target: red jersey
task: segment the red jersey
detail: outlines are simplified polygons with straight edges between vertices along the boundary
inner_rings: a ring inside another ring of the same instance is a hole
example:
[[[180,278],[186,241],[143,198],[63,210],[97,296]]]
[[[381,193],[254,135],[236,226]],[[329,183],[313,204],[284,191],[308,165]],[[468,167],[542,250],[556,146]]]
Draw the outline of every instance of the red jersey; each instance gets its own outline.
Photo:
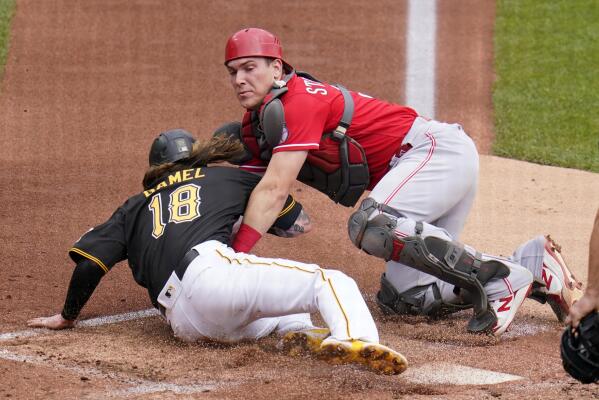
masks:
[[[326,83],[317,82],[294,75],[287,84],[288,90],[280,99],[283,103],[287,132],[283,133],[281,143],[273,148],[273,154],[280,151],[317,150],[323,133],[334,131],[339,123],[344,109],[344,102],[342,94],[339,89]],[[357,92],[350,92],[354,102],[354,112],[351,124],[346,134],[358,142],[364,148],[371,178],[368,190],[372,189],[388,170],[391,158],[399,149],[404,138],[418,115],[413,109],[379,100]],[[253,171],[264,171],[266,166],[254,149],[250,148],[255,158],[241,167]]]

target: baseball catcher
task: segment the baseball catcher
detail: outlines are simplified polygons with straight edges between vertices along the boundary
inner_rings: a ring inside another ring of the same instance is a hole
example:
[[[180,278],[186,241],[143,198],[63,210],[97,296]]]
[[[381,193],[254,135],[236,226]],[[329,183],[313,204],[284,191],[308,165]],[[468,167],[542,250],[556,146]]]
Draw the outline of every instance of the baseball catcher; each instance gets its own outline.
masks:
[[[348,222],[350,238],[355,245],[386,261],[386,270],[382,279],[378,300],[387,311],[437,315],[473,307],[474,313],[468,327],[470,332],[492,332],[497,335],[507,330],[517,310],[529,293],[534,293],[537,300],[551,304],[561,320],[573,301],[569,292],[578,286],[563,263],[554,242],[542,236],[518,249],[521,258],[504,259],[480,253],[457,242],[477,192],[479,159],[475,144],[459,124],[430,120],[408,106],[392,103],[334,84],[321,81],[310,74],[296,70],[284,57],[281,41],[271,32],[253,27],[240,30],[230,36],[225,46],[224,62],[236,100],[245,110],[241,122],[229,125],[245,146],[245,155],[236,160],[242,169],[265,174],[251,194],[241,230],[232,245],[234,249],[247,252],[271,226],[296,179],[311,186],[341,205],[352,207],[371,191]]]
[[[399,374],[407,368],[406,359],[399,353],[380,344],[375,324],[355,282],[341,272],[290,260],[266,258],[235,251],[230,247],[233,225],[243,213],[251,191],[261,178],[256,175],[239,169],[213,164],[238,158],[243,152],[241,144],[222,138],[213,138],[209,143],[199,143],[185,130],[171,130],[159,135],[152,144],[149,157],[150,165],[143,179],[144,191],[128,199],[107,221],[84,234],[68,252],[76,264],[62,312],[53,316],[36,318],[29,321],[29,326],[61,329],[73,327],[77,317],[104,275],[119,261],[127,259],[135,281],[147,289],[152,304],[159,309],[177,337],[185,341],[210,340],[230,343],[250,339],[257,339],[274,332],[283,335],[282,348],[302,346],[328,361],[358,363],[385,374]],[[286,232],[293,236],[302,229],[293,229],[294,224],[305,228],[301,205],[289,196],[275,223],[273,233]],[[309,313],[319,311],[328,328],[318,328],[312,325]]]

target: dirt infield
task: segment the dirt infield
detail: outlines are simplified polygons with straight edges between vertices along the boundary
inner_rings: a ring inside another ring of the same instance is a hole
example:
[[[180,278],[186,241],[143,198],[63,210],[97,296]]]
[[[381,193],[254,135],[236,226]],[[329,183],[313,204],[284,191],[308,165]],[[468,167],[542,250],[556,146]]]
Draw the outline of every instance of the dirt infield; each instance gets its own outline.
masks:
[[[351,366],[331,366],[315,359],[289,357],[276,351],[276,338],[234,346],[178,343],[167,326],[155,315],[112,324],[102,323],[66,332],[38,331],[36,336],[7,334],[26,331],[25,320],[60,311],[73,266],[66,252],[85,230],[106,219],[125,198],[139,191],[149,144],[157,132],[179,126],[205,137],[221,122],[240,118],[242,112],[231,93],[221,60],[227,35],[246,25],[262,26],[281,35],[288,62],[325,80],[343,82],[347,87],[393,101],[403,101],[406,1],[346,1],[340,10],[339,3],[311,0],[289,3],[262,1],[201,2],[192,0],[63,0],[49,1],[19,0],[13,24],[11,47],[0,94],[0,131],[4,147],[0,162],[5,174],[1,200],[0,254],[5,262],[0,272],[0,398],[244,398],[267,399],[277,397],[377,398],[578,398],[595,396],[596,387],[579,385],[561,370],[557,343],[562,329],[548,307],[526,301],[510,332],[502,340],[465,334],[466,313],[441,321],[383,316],[372,301],[384,264],[353,249],[346,236],[346,219],[352,210],[331,204],[323,195],[298,184],[293,192],[308,210],[316,227],[315,232],[292,241],[266,237],[257,247],[256,254],[297,259],[343,270],[357,280],[379,325],[382,341],[407,355],[411,369],[399,377],[378,376]],[[479,195],[461,240],[485,251],[508,255],[518,244],[537,234],[550,233],[563,245],[566,259],[581,278],[586,279],[588,240],[599,195],[599,174],[542,166],[483,155]],[[491,105],[493,8],[488,1],[485,10],[473,0],[439,2],[437,89],[437,118],[462,123],[486,155],[493,137]],[[150,309],[146,293],[134,283],[125,263],[106,276],[80,318],[84,319]],[[451,373],[477,375],[464,367],[513,375],[523,378],[499,384],[457,384]]]

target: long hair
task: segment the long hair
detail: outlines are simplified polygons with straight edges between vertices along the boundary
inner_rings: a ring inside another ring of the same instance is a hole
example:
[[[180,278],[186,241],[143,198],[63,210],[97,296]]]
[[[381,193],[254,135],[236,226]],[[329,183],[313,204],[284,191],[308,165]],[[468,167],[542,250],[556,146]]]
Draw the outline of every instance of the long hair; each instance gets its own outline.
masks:
[[[163,177],[169,174],[180,170],[207,165],[210,163],[217,163],[230,161],[243,155],[246,151],[243,145],[239,140],[229,136],[215,136],[208,140],[204,140],[195,142],[189,157],[173,162],[152,166],[145,172],[142,183],[145,190],[149,189]]]

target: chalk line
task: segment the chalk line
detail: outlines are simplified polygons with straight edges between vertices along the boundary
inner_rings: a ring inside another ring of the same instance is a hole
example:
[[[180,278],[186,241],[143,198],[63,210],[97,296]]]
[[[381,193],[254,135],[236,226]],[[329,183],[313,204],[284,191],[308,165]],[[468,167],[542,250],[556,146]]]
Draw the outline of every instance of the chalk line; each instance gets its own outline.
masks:
[[[435,90],[436,80],[435,76],[436,60],[436,0],[409,0],[408,5],[406,65],[406,97],[405,104],[415,109],[419,114],[432,119],[435,117]]]
[[[76,365],[69,365],[60,363],[48,358],[38,355],[26,355],[15,353],[5,349],[0,348],[0,359],[21,362],[64,370],[89,378],[108,379],[114,380],[133,387],[124,389],[116,390],[111,393],[102,393],[110,395],[121,396],[167,391],[184,394],[212,391],[218,386],[213,383],[208,383],[188,385],[183,385],[165,382],[157,382],[128,376],[124,374],[113,371],[109,371],[105,372],[93,367],[83,367]]]
[[[81,327],[91,327],[104,325],[154,316],[159,315],[159,311],[153,308],[144,310],[94,318],[78,321],[76,326]],[[61,332],[40,328],[30,329],[21,331],[11,332],[0,334],[0,342],[20,338],[24,338],[43,335],[52,332]]]

